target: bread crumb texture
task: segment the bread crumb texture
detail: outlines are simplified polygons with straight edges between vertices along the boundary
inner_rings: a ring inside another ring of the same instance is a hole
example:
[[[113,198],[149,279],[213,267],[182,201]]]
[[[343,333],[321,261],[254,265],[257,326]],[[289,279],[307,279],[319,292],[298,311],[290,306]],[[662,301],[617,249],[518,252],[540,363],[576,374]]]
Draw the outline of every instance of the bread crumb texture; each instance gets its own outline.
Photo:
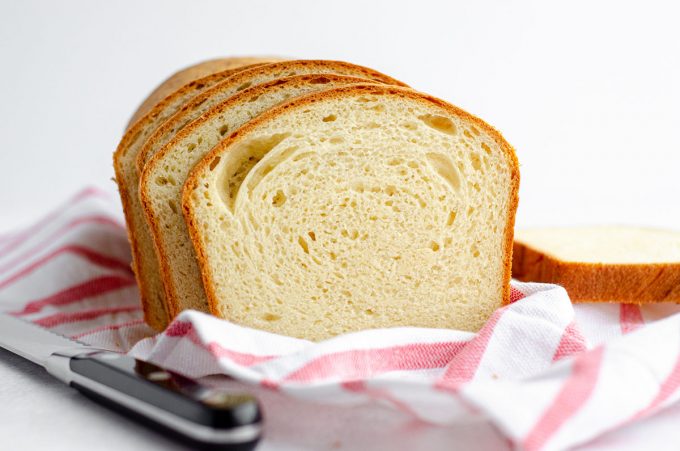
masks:
[[[493,311],[502,304],[507,282],[505,277],[507,228],[514,216],[513,189],[513,161],[497,141],[501,139],[465,115],[412,96],[381,95],[359,90],[350,94],[325,97],[258,123],[209,156],[212,160],[198,167],[185,192],[185,205],[215,314],[234,322],[287,335],[317,340],[341,333],[375,327],[414,326],[478,330]]]

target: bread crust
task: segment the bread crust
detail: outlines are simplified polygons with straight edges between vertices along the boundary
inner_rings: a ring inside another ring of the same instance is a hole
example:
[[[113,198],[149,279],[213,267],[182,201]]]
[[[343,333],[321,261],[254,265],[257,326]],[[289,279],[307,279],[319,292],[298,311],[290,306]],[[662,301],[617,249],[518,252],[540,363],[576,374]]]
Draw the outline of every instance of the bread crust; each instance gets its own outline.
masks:
[[[132,174],[127,174],[123,165],[123,160],[129,148],[139,137],[143,131],[167,106],[183,96],[202,89],[206,83],[213,83],[219,80],[227,78],[241,69],[235,68],[212,74],[193,81],[183,86],[159,102],[147,113],[138,120],[125,132],[114,153],[113,158],[114,171],[125,218],[128,240],[131,246],[132,260],[132,268],[138,284],[145,320],[149,326],[156,330],[163,330],[167,324],[168,320],[164,299],[154,299],[154,295],[163,296],[163,289],[156,293],[147,281],[144,271],[139,243],[137,239],[137,233],[133,228],[133,214],[131,202],[131,194],[126,187],[128,179]],[[153,267],[155,263],[150,263]]]
[[[193,111],[197,108],[209,97],[219,92],[225,87],[247,83],[255,77],[303,67],[307,68],[324,69],[333,68],[340,71],[344,69],[359,73],[368,81],[376,81],[397,86],[408,87],[404,83],[382,73],[370,68],[341,61],[327,60],[291,60],[287,61],[281,61],[269,64],[251,66],[236,73],[227,80],[217,84],[189,101],[175,115],[162,125],[150,136],[137,157],[136,162],[138,173],[142,172],[150,157],[150,151],[157,143],[159,139],[175,125],[173,119],[177,119],[189,111]],[[284,74],[279,78],[285,78]]]
[[[157,103],[183,86],[193,81],[207,76],[211,74],[247,65],[259,63],[265,63],[283,60],[285,58],[273,57],[227,57],[204,61],[185,68],[171,75],[152,91],[133,114],[126,128],[130,128],[137,120],[149,112]]]
[[[521,242],[515,242],[512,269],[512,275],[519,280],[559,284],[564,287],[573,302],[611,302],[635,304],[671,302],[680,303],[680,263],[640,264],[611,264],[563,261]]]
[[[146,219],[150,229],[160,267],[161,276],[164,283],[166,308],[171,318],[179,314],[181,310],[174,284],[170,282],[171,278],[171,264],[165,250],[165,245],[160,223],[151,206],[151,195],[147,189],[152,183],[151,174],[162,161],[172,146],[189,136],[214,116],[236,105],[240,104],[246,99],[264,94],[274,87],[289,84],[293,86],[301,86],[311,83],[316,79],[323,78],[333,81],[342,81],[360,83],[367,83],[367,79],[327,73],[322,74],[308,74],[277,79],[254,86],[231,97],[214,106],[209,110],[180,130],[161,150],[151,157],[144,167],[140,180],[140,196]],[[239,75],[238,82],[244,78]],[[266,71],[266,66],[261,69]]]
[[[412,99],[429,105],[433,104],[454,115],[464,118],[486,132],[503,151],[511,171],[510,181],[511,185],[508,201],[508,215],[505,227],[504,240],[502,244],[504,274],[500,296],[504,306],[510,302],[510,281],[512,266],[512,257],[515,214],[518,205],[519,177],[519,164],[514,150],[497,130],[482,120],[459,108],[435,97],[408,88],[368,83],[331,89],[297,98],[269,110],[247,123],[223,140],[194,167],[184,185],[182,193],[182,210],[197,257],[211,313],[221,318],[218,296],[212,283],[213,275],[207,260],[207,255],[199,236],[199,230],[193,219],[193,207],[191,201],[191,194],[198,186],[199,174],[212,164],[213,159],[260,125],[292,110],[298,110],[314,103],[358,95],[393,96]]]

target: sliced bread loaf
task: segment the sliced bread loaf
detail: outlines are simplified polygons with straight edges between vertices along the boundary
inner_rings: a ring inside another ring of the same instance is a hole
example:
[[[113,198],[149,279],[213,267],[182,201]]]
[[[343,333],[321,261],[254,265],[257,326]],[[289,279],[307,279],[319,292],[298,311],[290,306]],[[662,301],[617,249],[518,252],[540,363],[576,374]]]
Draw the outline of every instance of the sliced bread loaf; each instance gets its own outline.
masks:
[[[124,212],[133,259],[133,267],[138,284],[146,322],[155,329],[160,330],[167,324],[167,316],[165,309],[164,292],[150,235],[142,211],[138,195],[138,176],[136,168],[136,157],[142,145],[155,128],[175,113],[185,102],[206,89],[236,73],[240,69],[231,69],[201,78],[186,85],[163,99],[126,131],[113,156],[115,175]]]
[[[317,74],[330,73],[358,77],[383,83],[406,86],[401,82],[372,69],[354,64],[339,61],[321,60],[290,60],[251,68],[240,72],[207,90],[190,101],[180,110],[154,131],[147,139],[137,158],[137,168],[140,175],[149,159],[161,148],[180,130],[190,122],[219,103],[227,99],[236,93],[255,85],[279,78],[305,74]]]
[[[381,85],[352,85],[301,97],[269,110],[243,126],[214,148],[192,171],[183,189],[183,210],[198,259],[212,313],[234,322],[287,335],[316,340],[349,331],[385,326],[420,326],[477,330],[495,309],[508,301],[514,216],[518,199],[519,170],[514,151],[498,132],[482,121],[445,102],[408,89]]]
[[[160,84],[141,104],[132,116],[128,125],[128,129],[135,122],[147,113],[159,102],[183,86],[193,81],[207,76],[216,73],[253,64],[272,62],[282,60],[281,58],[271,57],[230,57],[210,60],[201,62],[183,69],[175,73]]]
[[[246,89],[218,104],[176,134],[172,140],[147,163],[140,182],[140,193],[155,244],[166,292],[166,303],[171,317],[186,309],[209,311],[196,258],[181,211],[181,190],[189,172],[201,158],[219,142],[227,132],[235,130],[248,121],[268,109],[292,97],[338,86],[368,82],[364,79],[330,74],[313,74],[278,79]],[[241,79],[235,86],[242,84]],[[262,80],[262,74],[257,79]]]
[[[680,232],[630,227],[574,227],[570,228],[547,228],[520,230],[515,235],[513,262],[513,276],[519,280],[554,283],[564,286],[573,302],[620,302],[627,303],[680,302]]]

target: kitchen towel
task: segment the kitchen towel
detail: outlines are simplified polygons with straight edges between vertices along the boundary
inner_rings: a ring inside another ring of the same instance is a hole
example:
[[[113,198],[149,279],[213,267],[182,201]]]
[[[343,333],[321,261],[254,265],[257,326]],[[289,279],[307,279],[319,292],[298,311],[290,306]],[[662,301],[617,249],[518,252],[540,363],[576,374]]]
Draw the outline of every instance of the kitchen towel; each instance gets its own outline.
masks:
[[[126,352],[196,378],[223,374],[304,402],[352,407],[377,402],[427,425],[454,428],[478,419],[490,422],[506,439],[510,448],[529,450],[568,449],[654,414],[680,399],[680,307],[675,305],[571,304],[566,291],[555,285],[512,282],[512,303],[496,311],[477,334],[452,330],[403,327],[356,332],[316,343],[246,328],[194,311],[184,311],[163,333],[155,335],[144,323],[130,261],[129,249],[117,200],[99,189],[89,187],[30,227],[0,237],[0,308],[51,330],[101,348]]]

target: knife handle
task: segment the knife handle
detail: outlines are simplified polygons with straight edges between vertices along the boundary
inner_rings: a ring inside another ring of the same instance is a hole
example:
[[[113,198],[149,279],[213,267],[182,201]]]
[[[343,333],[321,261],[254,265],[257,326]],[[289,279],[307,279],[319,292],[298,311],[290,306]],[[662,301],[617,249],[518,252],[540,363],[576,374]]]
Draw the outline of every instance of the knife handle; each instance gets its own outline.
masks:
[[[252,450],[261,437],[262,417],[259,405],[253,396],[207,387],[191,379],[153,364],[108,351],[84,353],[73,353],[55,353],[47,360],[46,367],[49,372],[87,396],[114,409],[143,420],[147,424],[203,449]]]

